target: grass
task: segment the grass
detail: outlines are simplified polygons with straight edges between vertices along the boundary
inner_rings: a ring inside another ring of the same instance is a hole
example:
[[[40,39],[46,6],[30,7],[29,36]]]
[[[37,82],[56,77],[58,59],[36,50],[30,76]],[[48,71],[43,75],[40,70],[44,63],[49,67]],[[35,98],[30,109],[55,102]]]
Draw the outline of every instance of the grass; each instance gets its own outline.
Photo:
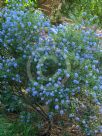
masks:
[[[7,121],[1,114],[0,116],[0,136],[9,136],[9,132],[10,132],[9,128],[10,128],[12,124]]]
[[[9,121],[9,119],[10,117],[0,114],[0,136],[37,136],[37,129],[30,124],[29,123],[25,124],[17,121],[17,120],[12,121],[14,122]]]

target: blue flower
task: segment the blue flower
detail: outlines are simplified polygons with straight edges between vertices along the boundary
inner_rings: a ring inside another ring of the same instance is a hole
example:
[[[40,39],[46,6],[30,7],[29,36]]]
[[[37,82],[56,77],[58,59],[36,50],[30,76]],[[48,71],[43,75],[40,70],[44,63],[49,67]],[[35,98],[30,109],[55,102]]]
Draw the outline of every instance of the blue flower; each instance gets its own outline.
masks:
[[[32,23],[30,22],[27,23],[29,27],[30,27]]]
[[[78,117],[75,118],[76,121],[80,121],[80,118]]]
[[[55,88],[58,88],[59,86],[56,82],[54,85]]]
[[[7,69],[7,72],[10,72],[10,69]]]
[[[15,80],[14,76],[13,78],[12,76],[12,80]]]
[[[95,70],[95,65],[92,65],[92,69]]]
[[[35,88],[33,86],[32,91],[35,91]]]
[[[89,83],[86,79],[85,83],[88,84]]]
[[[75,42],[72,42],[72,46],[75,46]]]
[[[34,82],[34,86],[38,86],[38,82]]]
[[[50,104],[51,101],[49,99],[47,102],[46,100],[46,105]]]
[[[55,107],[55,110],[57,110],[59,109],[59,105],[55,105],[54,109]]]
[[[50,96],[53,97],[54,95],[53,91],[52,93],[51,91]]]
[[[79,92],[81,88],[78,86],[77,88]]]
[[[57,73],[59,74],[63,71],[61,69],[58,69]]]
[[[63,79],[60,77],[57,79],[60,81]]]
[[[101,86],[100,84],[99,89],[102,90],[102,85]]]
[[[78,78],[78,73],[75,73],[74,76],[76,78]]]
[[[39,93],[37,91],[33,91],[32,94],[32,96],[35,96]]]
[[[100,114],[102,114],[102,105],[99,109]]]
[[[62,41],[62,42],[67,43],[67,39],[63,38]]]
[[[3,42],[1,38],[0,40],[1,44]]]
[[[88,66],[85,66],[84,69],[87,70],[88,70]]]
[[[44,88],[44,86],[42,84],[40,88],[42,91]]]
[[[93,60],[94,65],[95,64],[98,64],[100,62],[97,60]]]
[[[79,84],[79,81],[77,80],[73,80],[73,83],[78,84]]]
[[[3,75],[4,78],[7,78],[7,75]]]
[[[94,90],[96,91],[98,88],[97,86],[94,86],[93,89]]]
[[[50,23],[51,22],[48,21],[44,22],[43,26],[44,25],[46,27],[50,27]]]
[[[15,69],[17,67],[17,63],[14,63],[13,67],[14,65]]]
[[[0,69],[3,69],[3,65],[4,64],[0,63]]]
[[[64,104],[66,102],[63,100],[61,100],[61,104]]]
[[[51,28],[50,30],[55,34],[59,33],[57,32],[59,31],[55,28]]]
[[[53,96],[54,96],[54,93],[45,92],[46,96],[50,96],[48,95]]]
[[[68,79],[70,76],[70,74],[67,73],[66,76]]]
[[[56,97],[55,102],[58,102],[58,98],[57,99]]]
[[[63,115],[64,113],[64,111],[62,110],[60,110],[60,115]]]

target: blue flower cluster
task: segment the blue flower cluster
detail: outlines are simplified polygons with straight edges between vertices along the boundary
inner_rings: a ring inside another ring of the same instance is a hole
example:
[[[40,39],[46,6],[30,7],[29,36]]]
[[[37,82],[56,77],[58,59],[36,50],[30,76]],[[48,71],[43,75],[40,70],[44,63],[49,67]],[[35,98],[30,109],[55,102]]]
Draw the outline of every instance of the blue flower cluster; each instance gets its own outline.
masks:
[[[3,78],[8,80],[11,81],[15,81],[21,83],[20,76],[18,73],[18,65],[15,59],[16,58],[8,58],[0,57],[0,70],[1,70],[0,74],[0,78],[3,79]]]
[[[83,30],[79,28],[74,25],[72,26],[64,24],[59,24],[61,25],[55,26],[51,25],[50,22],[40,11],[36,10],[33,12],[29,10],[20,8],[12,7],[14,8],[5,7],[0,13],[0,49],[1,53],[0,60],[0,80],[9,82],[10,81],[19,83],[19,89],[24,88],[29,95],[33,96],[35,102],[40,103],[41,102],[49,107],[49,112],[61,113],[59,114],[63,115],[67,110],[69,117],[75,117],[78,122],[80,121],[79,117],[74,116],[79,110],[81,100],[81,96],[88,98],[92,97],[92,101],[97,105],[101,106],[101,100],[97,96],[101,94],[102,88],[101,80],[102,80],[101,72],[100,65],[101,67],[100,56],[101,52],[98,46],[98,40],[95,33],[91,29],[87,30]],[[85,106],[83,103],[82,107],[85,108]]]

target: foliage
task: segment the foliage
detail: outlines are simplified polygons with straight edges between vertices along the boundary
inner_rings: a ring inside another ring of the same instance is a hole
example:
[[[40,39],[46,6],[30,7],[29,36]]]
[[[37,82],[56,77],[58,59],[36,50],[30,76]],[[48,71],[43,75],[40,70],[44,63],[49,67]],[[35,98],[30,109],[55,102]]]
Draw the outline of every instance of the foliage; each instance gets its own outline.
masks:
[[[62,11],[61,12],[68,17],[70,17],[74,16],[74,17],[76,20],[79,19],[79,18],[83,12],[87,12],[87,15],[98,16],[99,20],[99,22],[98,22],[100,25],[101,27],[102,19],[102,13],[101,15],[102,11],[102,7],[101,9],[102,5],[102,1],[100,0],[95,1],[97,0],[90,0],[92,1],[86,0],[70,0],[72,1],[68,0],[65,0],[61,2],[63,3],[62,6],[63,4],[62,9]]]
[[[21,1],[17,0],[19,1],[9,0],[11,1],[6,0],[6,3],[13,3],[11,2],[18,4],[22,2],[25,6],[33,5],[34,8],[40,8],[47,13],[47,15],[51,15],[54,13],[55,14],[52,16],[57,16],[54,18],[58,18],[61,17],[61,14],[67,17],[70,17],[73,21],[73,18],[75,22],[80,20],[82,19],[82,13],[85,12],[87,13],[86,17],[87,19],[91,18],[88,16],[96,16],[99,18],[96,18],[96,22],[101,26],[102,20],[102,14],[101,16],[102,10],[102,1],[100,0],[96,0],[98,1],[94,0],[89,1],[87,0],[63,0],[59,1],[61,0],[54,2],[56,1],[50,0],[51,1],[43,0],[23,0]],[[52,13],[52,14],[49,14],[51,11],[45,11],[48,10],[52,10]],[[54,3],[56,4],[51,4]],[[61,7],[59,6],[61,5]],[[59,8],[60,7],[60,10]]]
[[[10,122],[7,118],[6,116],[0,115],[0,136],[7,136],[5,135],[12,136],[10,135],[15,136],[19,135],[22,136],[29,136],[27,135],[31,136],[34,135],[32,136],[37,136],[38,134],[38,126],[35,127],[36,124],[31,124],[31,122],[24,122],[23,120],[23,122],[18,119],[16,121]]]
[[[3,102],[3,107],[5,110],[5,112],[16,112],[16,113],[20,112],[23,107],[24,107],[21,100],[18,96],[14,95],[14,93],[12,93],[12,90],[7,90],[7,87],[6,90],[3,88],[2,87],[3,90],[0,95],[1,97],[0,101],[1,101],[2,104]]]
[[[8,122],[4,117],[0,115],[0,136],[4,136],[8,135],[9,131],[10,133],[9,129],[11,125],[12,124]]]
[[[101,82],[102,77],[100,71],[100,58],[101,54],[100,49],[98,45],[99,41],[94,31],[88,28],[87,31],[87,24],[86,20],[83,20],[83,23],[77,26],[75,25],[70,26],[65,24],[56,26],[51,25],[50,21],[38,10],[33,11],[29,10],[20,3],[19,4],[13,3],[13,5],[7,5],[0,13],[0,50],[1,54],[0,59],[0,70],[1,68],[0,77],[0,83],[2,84],[1,93],[2,95],[4,90],[9,90],[16,95],[20,97],[23,94],[28,96],[26,97],[30,99],[28,101],[28,105],[31,100],[30,104],[42,107],[46,105],[47,109],[45,111],[48,116],[48,119],[52,119],[54,115],[59,114],[62,116],[66,113],[73,123],[74,122],[82,127],[83,130],[86,135],[95,135],[96,130],[98,129],[98,124],[100,127],[100,121],[98,120],[99,110],[101,111],[101,99],[98,98],[99,94],[101,98],[102,87]],[[85,25],[86,29],[82,29]]]
[[[14,122],[11,127],[9,127],[10,132],[9,135],[16,136],[14,135],[27,136],[33,136],[31,135],[36,136],[38,135],[38,129],[40,125],[41,120],[42,119],[38,118],[38,116],[34,113],[31,114],[31,113],[24,111],[20,113],[20,117],[21,118],[17,119],[18,120]],[[38,120],[40,119],[40,121]]]

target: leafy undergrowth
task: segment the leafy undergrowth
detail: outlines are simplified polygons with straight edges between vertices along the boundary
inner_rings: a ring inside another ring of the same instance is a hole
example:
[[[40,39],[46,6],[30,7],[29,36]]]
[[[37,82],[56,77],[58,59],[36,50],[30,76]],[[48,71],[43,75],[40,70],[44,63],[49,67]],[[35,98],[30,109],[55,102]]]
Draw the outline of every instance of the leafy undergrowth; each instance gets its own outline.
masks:
[[[9,128],[11,125],[12,124],[8,122],[4,117],[5,116],[0,115],[0,136],[7,136],[8,135],[10,131]]]
[[[31,125],[19,122],[18,121],[17,116],[18,118],[18,115],[11,113],[9,114],[8,114],[4,116],[5,115],[0,115],[0,136],[37,136],[37,131],[34,126],[33,128]]]
[[[0,115],[0,136],[87,136],[84,134],[83,134],[79,126],[73,123],[73,125],[70,119],[68,119],[66,115],[62,117],[63,116],[55,116],[50,132],[50,134],[46,134],[46,135],[45,134],[47,130],[48,124],[46,123],[45,122],[42,128],[43,129],[37,129],[37,127],[35,127],[36,123],[32,125],[32,124],[21,122],[19,122],[18,117],[18,115],[13,113],[10,113],[5,115]],[[98,133],[96,136],[100,136],[102,135]]]
[[[1,114],[0,117],[0,136],[86,136],[82,131],[82,129],[73,121],[66,116],[68,115],[61,116],[56,114],[56,115],[53,119],[53,123],[51,125],[51,131],[50,129],[49,133],[45,133],[48,131],[48,126],[47,122],[42,123],[41,120],[37,114],[33,112],[33,111],[29,111],[29,115],[32,112],[34,117],[32,118],[33,122],[32,120],[33,123],[29,122],[30,121],[24,122],[23,117],[22,119],[22,123],[19,119],[19,116],[22,116],[16,113],[10,113],[10,112],[5,114]],[[94,136],[101,136],[101,134],[100,133],[96,133],[98,134]],[[42,124],[38,126],[37,125],[37,124]],[[101,121],[101,116],[100,119]],[[24,115],[24,112],[23,113]]]
[[[23,123],[17,121],[17,117],[19,117],[15,114],[11,114],[11,113],[5,116],[3,115],[0,115],[0,136],[28,136],[44,136],[46,131],[47,131],[47,123],[45,123],[43,127],[42,128],[42,129],[37,130],[36,128],[31,126],[31,124],[30,126],[28,122],[26,125],[23,121]],[[76,136],[76,135],[80,136],[84,136],[81,132],[81,130],[77,127],[79,126],[73,125],[71,124],[69,120],[69,123],[67,122],[68,120],[66,117],[67,116],[62,117],[60,116],[56,116],[54,120],[54,124],[52,124],[52,127],[50,133],[51,136]],[[66,125],[64,124],[66,121]],[[59,121],[60,120],[62,121]],[[37,132],[38,131],[40,132]]]

